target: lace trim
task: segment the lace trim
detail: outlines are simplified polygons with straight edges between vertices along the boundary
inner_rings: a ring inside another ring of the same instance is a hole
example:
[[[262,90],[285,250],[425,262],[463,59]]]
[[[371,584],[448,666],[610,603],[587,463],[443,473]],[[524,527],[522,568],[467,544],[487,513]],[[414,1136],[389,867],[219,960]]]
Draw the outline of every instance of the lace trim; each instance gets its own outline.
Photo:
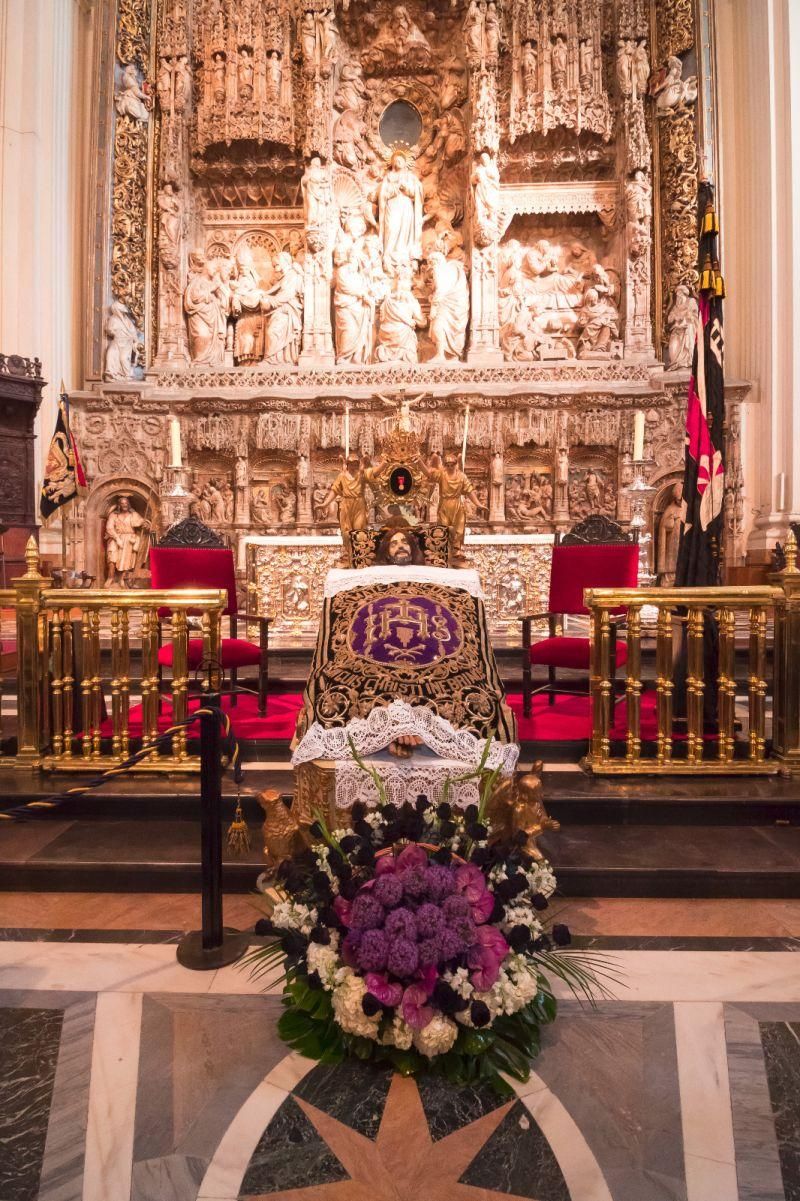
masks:
[[[326,576],[324,587],[324,598],[329,599],[342,592],[373,584],[390,584],[398,582],[432,583],[466,591],[477,599],[484,600],[485,596],[477,570],[471,569],[438,568],[424,565],[411,565],[404,568],[391,565],[382,565],[357,569],[331,569]]]
[[[352,739],[359,754],[366,757],[384,749],[400,735],[415,735],[441,759],[451,759],[470,766],[477,766],[487,743],[466,730],[455,729],[444,717],[423,706],[413,706],[402,700],[394,700],[387,706],[376,706],[366,718],[356,718],[343,727],[325,728],[317,721],[311,725],[293,753],[292,766],[315,759],[349,760],[351,756],[348,738]],[[491,770],[498,766],[505,775],[513,773],[519,754],[517,744],[493,742],[485,765]]]
[[[432,760],[421,763],[415,760],[386,762],[382,759],[368,759],[368,763],[378,769],[391,802],[399,805],[422,794],[435,804],[441,800],[446,779],[458,776],[464,769],[463,763],[454,761]],[[335,801],[338,808],[349,809],[357,800],[370,807],[375,807],[378,802],[377,790],[371,777],[352,761],[342,761],[335,765]],[[449,798],[451,804],[465,809],[471,804],[478,804],[480,799],[480,785],[477,779],[452,783]]]

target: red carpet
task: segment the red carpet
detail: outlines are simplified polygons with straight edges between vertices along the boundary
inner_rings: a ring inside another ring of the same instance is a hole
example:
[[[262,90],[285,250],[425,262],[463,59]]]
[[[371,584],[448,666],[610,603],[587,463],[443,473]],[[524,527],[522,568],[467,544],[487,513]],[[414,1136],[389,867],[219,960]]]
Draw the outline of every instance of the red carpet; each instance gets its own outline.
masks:
[[[554,705],[550,705],[546,693],[532,697],[532,714],[529,719],[522,716],[522,694],[508,694],[507,700],[517,719],[519,741],[564,742],[588,740],[591,735],[591,704],[588,696],[576,695],[557,695]],[[641,699],[640,729],[642,738],[646,740],[655,739],[657,730],[655,693],[645,692]],[[617,701],[611,735],[612,739],[624,739],[626,732],[626,707],[624,699]]]
[[[511,693],[507,699],[517,718],[520,741],[553,742],[578,742],[588,740],[591,733],[591,713],[589,697],[584,696],[560,695],[551,707],[545,694],[533,697],[531,718],[522,717],[522,694]],[[234,732],[241,740],[290,740],[294,733],[296,717],[302,703],[301,693],[270,695],[265,718],[258,717],[256,697],[240,694],[236,707],[231,707],[229,697],[223,698],[223,708],[230,713]],[[641,737],[654,740],[657,732],[654,693],[644,693],[641,703]],[[625,739],[625,704],[623,699],[617,703],[612,739]],[[141,705],[130,710],[130,733],[134,739],[141,734]],[[171,706],[168,700],[164,700],[159,721],[159,730],[167,729],[171,722]],[[108,719],[101,728],[103,737],[111,737],[111,723]],[[191,700],[190,710],[198,707],[198,700]]]
[[[236,706],[231,707],[230,697],[223,697],[222,708],[230,714],[234,734],[241,740],[290,740],[294,733],[296,718],[302,702],[301,693],[271,695],[268,700],[266,717],[261,718],[258,714],[257,697],[245,694],[238,696]],[[142,724],[142,708],[138,705],[131,708],[129,718],[130,736],[137,739],[141,734]],[[158,724],[160,732],[171,725],[172,711],[170,700],[166,699],[162,702],[162,708]],[[109,718],[101,727],[101,736],[111,738],[112,726]],[[199,700],[191,699],[189,705],[190,712],[199,707]]]

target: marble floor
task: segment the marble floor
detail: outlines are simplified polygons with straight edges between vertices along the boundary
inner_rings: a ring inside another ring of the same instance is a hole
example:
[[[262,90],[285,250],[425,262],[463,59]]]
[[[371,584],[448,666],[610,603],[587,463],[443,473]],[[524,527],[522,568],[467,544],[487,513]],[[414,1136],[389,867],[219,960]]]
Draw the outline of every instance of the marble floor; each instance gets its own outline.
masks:
[[[586,1009],[564,995],[556,1024],[548,1030],[531,1080],[508,1103],[481,1089],[456,1090],[437,1082],[412,1083],[356,1064],[325,1068],[288,1053],[275,1034],[280,1005],[277,987],[260,991],[238,967],[195,973],[180,967],[164,935],[193,917],[187,902],[160,897],[162,941],[112,941],[122,930],[83,932],[84,942],[46,929],[6,896],[0,895],[0,914],[9,927],[0,942],[0,1201],[257,1201],[458,1201],[524,1198],[535,1201],[788,1201],[800,1200],[800,960],[790,947],[791,902],[757,916],[752,950],[618,949],[605,938],[619,980],[614,996]],[[617,929],[656,938],[646,902],[640,918],[617,916]],[[754,935],[742,912],[728,907],[724,928]],[[590,902],[580,902],[571,918],[589,936]],[[613,924],[613,907],[603,901],[605,931]],[[132,927],[134,914],[119,909],[115,917]],[[110,918],[123,898],[106,898]],[[101,923],[84,901],[85,920]],[[731,945],[720,932],[712,945]],[[140,923],[151,919],[142,905]]]

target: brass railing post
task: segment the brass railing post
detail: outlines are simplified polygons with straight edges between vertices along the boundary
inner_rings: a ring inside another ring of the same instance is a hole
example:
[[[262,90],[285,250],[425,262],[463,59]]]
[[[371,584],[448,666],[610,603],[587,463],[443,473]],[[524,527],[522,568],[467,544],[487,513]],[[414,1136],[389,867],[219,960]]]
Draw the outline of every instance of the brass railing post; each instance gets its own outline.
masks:
[[[774,665],[773,732],[773,752],[780,762],[782,774],[800,776],[800,570],[797,565],[798,546],[791,530],[785,546],[786,566],[780,574],[780,583],[784,597],[776,604]]]
[[[42,683],[46,663],[47,645],[42,628],[41,598],[43,591],[51,586],[51,581],[44,579],[39,570],[39,553],[35,539],[31,535],[25,549],[26,573],[12,582],[15,592],[17,652],[18,717],[17,752],[14,766],[26,768],[38,767],[41,763],[43,751],[42,740],[44,733]]]

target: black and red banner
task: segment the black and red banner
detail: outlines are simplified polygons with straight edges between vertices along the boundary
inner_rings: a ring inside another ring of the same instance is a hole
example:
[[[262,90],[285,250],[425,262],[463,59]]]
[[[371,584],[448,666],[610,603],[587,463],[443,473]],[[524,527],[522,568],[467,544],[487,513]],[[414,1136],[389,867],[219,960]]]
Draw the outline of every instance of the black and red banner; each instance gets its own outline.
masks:
[[[699,193],[699,284],[697,330],[687,408],[683,497],[684,511],[675,582],[678,587],[713,586],[720,582],[720,573],[725,472],[723,439],[725,406],[724,399],[723,315],[724,283],[719,269],[718,248],[719,225],[715,210],[712,185],[701,183]]]

